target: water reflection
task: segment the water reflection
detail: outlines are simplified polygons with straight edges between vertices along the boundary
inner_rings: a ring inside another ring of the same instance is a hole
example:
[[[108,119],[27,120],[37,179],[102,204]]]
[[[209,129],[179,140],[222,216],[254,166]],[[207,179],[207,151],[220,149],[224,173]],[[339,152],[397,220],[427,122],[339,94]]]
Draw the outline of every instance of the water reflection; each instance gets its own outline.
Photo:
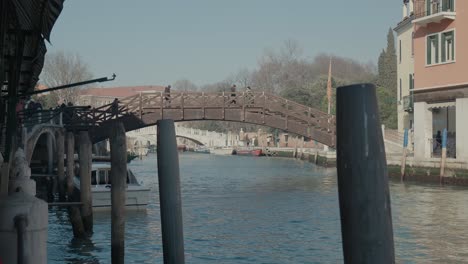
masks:
[[[209,155],[184,154],[180,155],[186,258],[188,263],[342,263],[341,239],[336,178],[336,170],[316,167],[312,163],[274,158],[229,157]],[[397,259],[399,263],[460,263],[467,259],[468,245],[464,230],[468,228],[468,213],[463,203],[468,197],[466,189],[390,183]],[[162,254],[156,162],[155,156],[140,161],[134,161],[129,165],[144,184],[152,188],[150,204],[146,213],[128,213],[126,228],[126,263],[162,263]],[[110,213],[95,214],[94,235],[87,241],[72,240],[72,231],[64,211],[50,211],[49,250],[49,263],[104,263],[110,263]]]

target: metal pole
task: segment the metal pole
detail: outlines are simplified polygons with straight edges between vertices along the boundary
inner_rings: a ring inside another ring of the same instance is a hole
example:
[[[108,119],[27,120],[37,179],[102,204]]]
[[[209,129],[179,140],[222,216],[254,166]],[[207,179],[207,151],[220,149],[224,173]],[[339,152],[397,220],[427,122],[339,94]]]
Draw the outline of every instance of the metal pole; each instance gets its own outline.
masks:
[[[125,129],[122,123],[120,122],[114,124],[110,132],[111,169],[111,180],[112,184],[111,193],[111,243],[111,259],[113,264],[117,264],[124,263],[125,249],[125,212],[126,190],[127,168],[127,158]]]
[[[403,152],[401,168],[401,181],[405,180],[404,179],[405,173],[406,160],[407,156],[408,136],[408,129],[405,129],[404,136],[403,148]]]
[[[65,192],[66,194],[65,188],[66,184],[65,179],[64,166],[65,144],[65,137],[64,135],[65,131],[63,130],[57,133],[56,141],[57,151],[57,169],[59,189],[59,197],[61,202],[65,202]]]
[[[344,255],[344,263],[395,263],[390,197],[388,185],[388,179],[384,144],[380,125],[376,95],[375,86],[371,84],[359,84],[337,88],[337,163],[339,199],[340,207],[343,251]]]
[[[158,128],[157,137],[157,149],[158,171],[159,186],[161,219],[163,247],[164,261],[165,264],[181,264],[185,263],[184,256],[183,227],[182,219],[180,186],[179,165],[175,129],[173,120],[159,120],[157,123]]]

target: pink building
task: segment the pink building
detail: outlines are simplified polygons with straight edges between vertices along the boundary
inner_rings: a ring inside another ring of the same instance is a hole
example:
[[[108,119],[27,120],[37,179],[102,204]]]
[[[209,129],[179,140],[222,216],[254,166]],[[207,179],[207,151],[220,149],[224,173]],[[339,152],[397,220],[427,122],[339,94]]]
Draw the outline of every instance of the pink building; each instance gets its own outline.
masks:
[[[462,161],[468,161],[468,28],[468,0],[414,0],[413,40],[414,56],[414,88],[412,92],[414,103],[414,136],[415,158],[429,158],[440,152],[440,147],[434,139],[437,132],[447,129],[448,133],[448,155]]]

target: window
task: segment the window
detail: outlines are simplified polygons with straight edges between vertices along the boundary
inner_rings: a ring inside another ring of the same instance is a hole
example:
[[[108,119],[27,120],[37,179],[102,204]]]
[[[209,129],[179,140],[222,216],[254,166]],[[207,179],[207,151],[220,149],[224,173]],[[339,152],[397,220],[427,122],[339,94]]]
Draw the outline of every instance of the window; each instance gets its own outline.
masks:
[[[454,7],[454,0],[426,0],[426,14],[427,16],[441,12],[452,12],[455,10]]]
[[[402,58],[402,52],[401,48],[402,48],[401,40],[399,40],[399,61],[401,64]]]
[[[414,55],[414,42],[415,34],[416,33],[412,32],[412,36],[411,49],[411,54],[413,58]]]
[[[402,80],[400,77],[399,82],[399,99],[401,102],[402,98]]]
[[[441,63],[451,62],[455,61],[455,31],[451,30],[453,31],[444,32],[431,35],[427,37],[427,59],[426,64],[429,65]]]
[[[439,47],[438,42],[439,36],[437,33],[436,35],[432,35],[427,37],[427,64],[429,65],[434,64],[439,62],[438,58],[439,56]]]
[[[455,48],[454,35],[454,31],[449,31],[451,32],[445,32],[441,34],[441,40],[442,38],[441,45],[441,50],[442,50],[441,54],[442,56],[441,61],[444,62],[454,61],[455,59],[455,53],[454,55]]]

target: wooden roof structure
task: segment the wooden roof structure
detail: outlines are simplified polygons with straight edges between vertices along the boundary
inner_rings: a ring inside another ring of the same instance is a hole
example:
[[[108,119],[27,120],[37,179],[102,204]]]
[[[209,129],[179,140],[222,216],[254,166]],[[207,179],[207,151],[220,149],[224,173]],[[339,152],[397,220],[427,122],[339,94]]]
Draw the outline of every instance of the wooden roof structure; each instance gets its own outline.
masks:
[[[62,10],[64,0],[2,0],[0,3],[0,53],[0,76],[2,96],[11,96],[12,92],[19,93],[16,95],[23,95],[33,90],[37,83],[44,64],[44,57],[46,53],[45,40],[49,41],[52,28]],[[8,89],[7,87],[13,82],[16,87]]]
[[[51,31],[58,17],[62,10],[64,0],[0,0],[0,150],[7,162],[11,153],[17,143],[16,134],[17,123],[16,108],[19,98],[24,97],[34,90],[37,83],[44,64],[44,59],[46,52],[46,47],[45,42],[50,40]]]

